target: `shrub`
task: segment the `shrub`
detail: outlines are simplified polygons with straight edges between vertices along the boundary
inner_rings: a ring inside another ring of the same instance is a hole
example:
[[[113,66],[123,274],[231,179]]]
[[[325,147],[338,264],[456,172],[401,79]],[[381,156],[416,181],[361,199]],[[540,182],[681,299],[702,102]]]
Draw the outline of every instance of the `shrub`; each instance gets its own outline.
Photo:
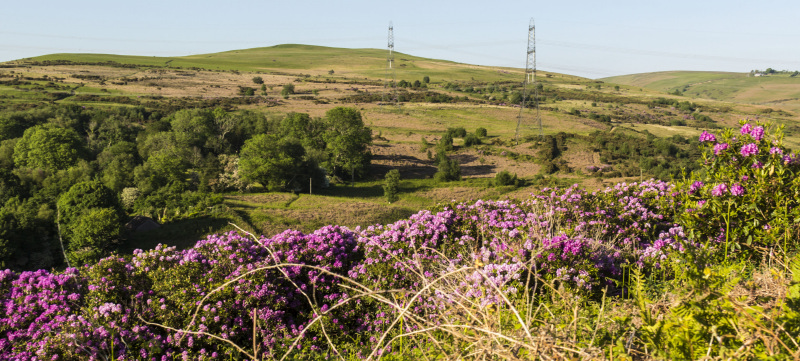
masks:
[[[439,141],[437,145],[437,152],[439,152],[439,150],[445,151],[449,151],[453,150],[453,137],[451,133],[450,132],[446,132]]]
[[[521,183],[516,174],[512,174],[506,170],[504,170],[496,174],[495,179],[495,183],[499,186],[507,186],[511,185],[515,186],[519,186]]]
[[[427,150],[430,145],[424,136],[421,136],[420,141],[420,152],[424,152]]]
[[[483,127],[480,127],[476,129],[475,134],[476,135],[479,137],[486,137],[488,136],[487,129]]]
[[[772,135],[764,134],[770,125],[759,123],[752,125],[743,121],[741,129],[735,134],[729,129],[716,136],[705,131],[699,138],[703,149],[702,169],[677,184],[684,190],[680,199],[683,209],[680,219],[685,228],[693,229],[693,240],[719,249],[721,258],[740,251],[747,254],[780,250],[785,253],[797,252],[800,233],[800,224],[795,221],[800,218],[800,183],[796,181],[800,175],[800,160],[797,154],[790,154],[782,144],[783,136],[782,127],[777,127]]]
[[[438,163],[438,172],[434,175],[434,179],[438,182],[457,181],[461,180],[461,171],[460,166],[457,161],[453,160],[446,156],[443,156]]]
[[[396,169],[391,169],[385,176],[385,182],[383,186],[384,192],[384,196],[390,204],[400,199],[398,195],[399,191],[400,172]]]
[[[290,83],[288,83],[282,86],[281,95],[285,97],[287,96],[295,93],[295,88],[294,84]]]
[[[464,139],[464,145],[467,147],[475,145],[479,145],[482,143],[480,138],[477,136],[473,134],[468,134]]]
[[[455,128],[449,128],[447,129],[447,133],[454,137],[462,138],[466,136],[467,134],[466,129],[462,127],[459,127]]]

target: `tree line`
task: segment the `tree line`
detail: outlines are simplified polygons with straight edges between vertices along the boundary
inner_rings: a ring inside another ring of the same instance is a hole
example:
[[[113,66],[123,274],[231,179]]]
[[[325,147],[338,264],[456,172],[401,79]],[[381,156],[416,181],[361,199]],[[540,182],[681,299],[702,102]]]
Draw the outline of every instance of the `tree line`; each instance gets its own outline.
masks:
[[[312,118],[308,114],[294,113],[283,116],[270,116],[256,111],[228,111],[221,109],[186,109],[165,113],[141,107],[97,108],[68,105],[54,105],[23,111],[0,112],[0,268],[33,269],[90,262],[106,255],[118,246],[123,224],[134,214],[169,220],[169,214],[195,214],[221,202],[220,192],[244,190],[259,185],[271,191],[302,191],[327,184],[331,178],[352,180],[365,176],[370,162],[371,130],[364,125],[360,112],[350,108],[333,108],[322,118]]]

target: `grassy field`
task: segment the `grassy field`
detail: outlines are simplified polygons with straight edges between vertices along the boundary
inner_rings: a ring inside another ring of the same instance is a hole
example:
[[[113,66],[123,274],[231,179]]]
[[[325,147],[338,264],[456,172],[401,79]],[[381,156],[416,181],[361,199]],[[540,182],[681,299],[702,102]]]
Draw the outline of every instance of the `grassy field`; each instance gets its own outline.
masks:
[[[700,98],[734,102],[755,104],[793,111],[800,111],[800,78],[792,77],[788,74],[782,73],[756,77],[745,73],[672,71],[629,75],[613,77],[602,79],[607,82],[641,87],[669,93],[679,91],[686,96]]]

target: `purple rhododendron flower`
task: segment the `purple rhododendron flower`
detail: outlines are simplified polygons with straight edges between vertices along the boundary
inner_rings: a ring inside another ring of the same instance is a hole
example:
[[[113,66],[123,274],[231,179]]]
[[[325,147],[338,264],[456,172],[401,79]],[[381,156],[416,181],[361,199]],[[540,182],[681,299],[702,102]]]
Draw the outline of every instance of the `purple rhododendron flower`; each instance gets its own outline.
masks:
[[[745,124],[741,127],[740,134],[745,135],[750,134],[752,127],[750,124]]]
[[[699,139],[700,142],[710,141],[715,143],[716,139],[715,135],[712,134],[707,132],[708,131],[703,131],[700,136]]]
[[[729,146],[727,143],[719,143],[715,145],[713,149],[714,154],[718,156],[719,154],[725,150],[727,150]]]
[[[758,169],[764,168],[763,167],[763,163],[759,161],[755,161],[751,166],[751,168]]]
[[[745,188],[739,184],[737,183],[731,187],[730,191],[733,196],[740,196],[744,194],[745,192]]]
[[[770,150],[770,154],[779,154],[779,155],[783,154],[783,150],[781,148],[777,147],[772,147]]]
[[[750,134],[756,141],[760,141],[763,137],[764,133],[764,129],[762,126],[758,126],[753,128],[750,132]]]
[[[758,146],[754,143],[750,143],[743,146],[742,147],[740,151],[741,155],[746,157],[748,156],[757,154],[759,150],[758,151]]]
[[[693,194],[699,190],[704,186],[704,183],[701,181],[696,181],[691,184],[689,192],[691,194]]]
[[[711,192],[712,196],[718,197],[724,195],[728,190],[728,188],[726,184],[722,183],[714,187]]]

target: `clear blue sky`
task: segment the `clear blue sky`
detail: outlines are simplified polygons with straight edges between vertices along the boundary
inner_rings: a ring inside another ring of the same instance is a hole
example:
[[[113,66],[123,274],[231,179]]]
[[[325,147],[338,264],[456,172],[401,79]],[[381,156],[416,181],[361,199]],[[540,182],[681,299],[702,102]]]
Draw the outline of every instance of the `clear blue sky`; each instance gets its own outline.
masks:
[[[22,1],[4,0],[1,7],[0,36],[0,62],[53,53],[106,53],[127,55],[178,56],[293,43],[350,48],[387,48],[388,23],[393,22],[395,51],[413,55],[483,65],[525,67],[528,22],[532,17],[536,24],[537,69],[595,78],[645,72],[673,70],[711,70],[745,72],[755,69],[800,70],[800,1],[646,1],[574,1],[564,0],[482,1],[418,0],[396,1],[371,0],[255,1],[96,0]]]

